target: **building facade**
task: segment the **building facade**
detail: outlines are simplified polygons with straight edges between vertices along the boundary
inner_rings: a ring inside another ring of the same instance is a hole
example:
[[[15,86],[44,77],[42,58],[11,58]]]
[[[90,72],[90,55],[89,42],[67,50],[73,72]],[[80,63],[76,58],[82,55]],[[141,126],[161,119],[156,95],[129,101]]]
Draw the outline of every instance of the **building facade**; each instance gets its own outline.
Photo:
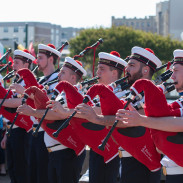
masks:
[[[143,18],[126,18],[125,16],[122,18],[115,18],[113,15],[112,17],[112,26],[123,26],[132,27],[133,29],[140,30],[148,32],[152,32],[153,33],[157,32],[156,27],[156,21],[155,16],[151,16]]]
[[[183,23],[182,19],[183,15],[183,1],[181,0],[169,0],[169,12],[170,10],[169,15],[169,34],[174,38],[179,40],[183,40],[183,37],[181,36],[183,33]]]
[[[168,36],[169,32],[169,1],[165,1],[163,2],[157,3],[156,6],[156,18],[157,32],[159,35]]]
[[[176,39],[180,41],[183,40],[183,20],[182,22],[183,12],[182,10],[183,6],[183,1],[181,0],[168,0],[170,1],[165,1],[157,3],[156,6],[156,15],[138,19],[136,18],[131,18],[127,19],[126,17],[120,18],[115,18],[113,15],[112,20],[112,26],[127,26],[131,27],[135,29],[142,30],[148,32],[156,33],[163,36],[167,36],[169,35],[174,39]]]
[[[78,32],[83,29],[71,28],[73,27],[64,28],[59,25],[51,24],[52,23],[36,22],[0,22],[0,41],[4,46],[13,48],[14,47],[14,43],[15,41],[20,44],[27,48],[31,41],[32,42],[36,44],[41,43],[46,44],[50,43],[54,44],[57,48],[61,46],[65,41],[69,41],[71,38],[76,36]]]

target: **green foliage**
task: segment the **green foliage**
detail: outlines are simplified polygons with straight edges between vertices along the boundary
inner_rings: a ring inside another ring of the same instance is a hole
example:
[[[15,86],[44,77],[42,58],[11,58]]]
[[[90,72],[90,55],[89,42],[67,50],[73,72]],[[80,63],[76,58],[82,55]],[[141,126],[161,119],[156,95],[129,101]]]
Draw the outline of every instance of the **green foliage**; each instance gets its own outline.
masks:
[[[103,38],[103,44],[99,45],[96,50],[96,60],[98,60],[98,52],[105,52],[118,51],[123,59],[124,59],[131,54],[131,49],[135,46],[139,46],[145,48],[150,48],[154,51],[156,56],[164,63],[173,59],[173,51],[176,49],[183,49],[183,45],[181,42],[171,39],[170,36],[166,37],[161,36],[156,34],[144,32],[139,30],[134,30],[131,28],[123,26],[118,27],[106,28],[94,28],[82,30],[77,37],[74,38],[69,41],[70,45],[71,56],[77,55],[83,50],[87,47],[95,43],[99,38]],[[84,57],[79,59],[87,65],[91,66],[93,62],[93,50],[90,50]]]

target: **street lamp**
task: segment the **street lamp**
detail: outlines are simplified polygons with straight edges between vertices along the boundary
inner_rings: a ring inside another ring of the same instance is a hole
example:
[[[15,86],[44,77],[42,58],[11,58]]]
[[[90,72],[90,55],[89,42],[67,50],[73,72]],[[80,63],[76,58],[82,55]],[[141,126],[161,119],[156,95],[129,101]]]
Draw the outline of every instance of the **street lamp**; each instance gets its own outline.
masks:
[[[28,23],[25,23],[25,46],[27,50],[28,47]]]

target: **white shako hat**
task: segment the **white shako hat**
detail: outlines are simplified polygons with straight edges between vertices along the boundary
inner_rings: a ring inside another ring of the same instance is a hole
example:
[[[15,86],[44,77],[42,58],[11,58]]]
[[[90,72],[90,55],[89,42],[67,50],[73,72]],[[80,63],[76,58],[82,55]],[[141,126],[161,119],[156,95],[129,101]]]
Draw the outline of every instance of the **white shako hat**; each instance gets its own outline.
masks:
[[[159,58],[156,57],[153,51],[149,48],[144,48],[146,49],[136,46],[132,48],[131,53],[130,59],[134,59],[139,61],[147,65],[152,69],[155,71],[158,68],[162,65],[162,63]]]
[[[176,51],[175,49],[173,53],[174,57],[174,63],[172,64],[183,64],[183,50],[179,49],[176,49]]]
[[[19,59],[23,61],[28,63],[32,63],[35,59],[36,58],[32,55],[30,53],[28,50],[24,49],[23,51],[21,50],[15,50],[14,53],[14,59]]]
[[[54,45],[52,44],[44,45],[46,44],[39,44],[38,47],[38,52],[41,53],[45,54],[49,56],[54,55],[57,57],[61,57],[61,53],[57,50],[56,49]]]
[[[87,73],[86,70],[82,67],[82,63],[80,61],[76,60],[74,60],[74,59],[70,57],[66,57],[63,65],[64,66],[69,68],[75,72],[80,76],[86,76]]]
[[[127,62],[120,58],[120,54],[119,53],[115,51],[111,51],[110,53],[102,52],[101,52],[98,54],[99,58],[99,64],[104,64],[109,66],[114,67],[121,70],[125,70],[123,69],[127,66]]]

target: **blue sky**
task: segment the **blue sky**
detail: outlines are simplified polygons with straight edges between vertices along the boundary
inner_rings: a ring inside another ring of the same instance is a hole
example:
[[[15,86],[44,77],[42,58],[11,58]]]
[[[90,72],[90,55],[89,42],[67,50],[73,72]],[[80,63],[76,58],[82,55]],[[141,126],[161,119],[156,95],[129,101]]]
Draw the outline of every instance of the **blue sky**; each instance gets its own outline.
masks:
[[[131,18],[135,17],[140,18],[144,18],[145,16],[156,15],[156,4],[165,0],[114,0],[110,1],[106,0],[93,0],[89,1],[85,0],[54,0],[50,1],[42,0],[32,0],[28,1],[22,0],[11,0],[9,1],[1,1],[1,7],[0,22],[15,21],[34,21],[47,22],[60,25],[63,27],[86,27],[84,28],[93,27],[101,27],[99,26],[107,27],[111,27],[111,16],[115,16],[115,18],[120,18],[124,16]]]

